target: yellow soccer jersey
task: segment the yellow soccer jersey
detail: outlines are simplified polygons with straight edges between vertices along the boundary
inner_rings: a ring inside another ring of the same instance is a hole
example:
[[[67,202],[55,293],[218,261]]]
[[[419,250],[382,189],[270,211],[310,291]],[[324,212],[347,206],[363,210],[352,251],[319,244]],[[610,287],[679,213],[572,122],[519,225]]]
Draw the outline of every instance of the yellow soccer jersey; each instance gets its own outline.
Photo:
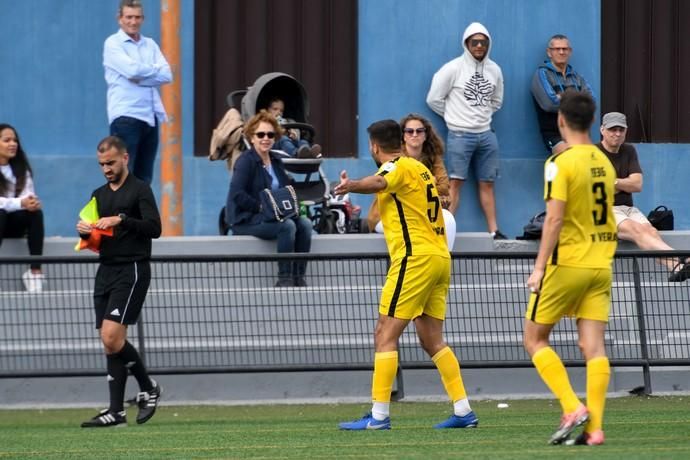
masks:
[[[550,264],[576,267],[595,268],[610,268],[617,245],[616,223],[612,210],[614,201],[616,172],[608,158],[595,145],[574,145],[559,155],[550,157],[545,163],[545,200],[556,199],[566,202],[563,224],[557,245],[549,260]]]
[[[441,255],[450,258],[445,235],[445,227],[441,204],[432,174],[421,162],[409,157],[398,157],[397,159],[387,162],[380,167],[377,173],[388,181],[385,190],[377,194],[384,234],[391,259],[396,260],[406,256],[421,255]]]

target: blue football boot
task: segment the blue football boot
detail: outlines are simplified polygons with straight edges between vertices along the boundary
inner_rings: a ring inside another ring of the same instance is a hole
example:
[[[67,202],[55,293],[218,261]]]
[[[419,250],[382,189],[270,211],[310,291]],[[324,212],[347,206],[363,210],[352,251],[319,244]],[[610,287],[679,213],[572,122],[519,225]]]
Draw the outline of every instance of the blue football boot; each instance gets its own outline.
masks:
[[[390,416],[381,421],[374,419],[371,413],[367,413],[360,419],[350,422],[344,422],[339,424],[339,428],[342,430],[356,431],[361,430],[391,430]]]

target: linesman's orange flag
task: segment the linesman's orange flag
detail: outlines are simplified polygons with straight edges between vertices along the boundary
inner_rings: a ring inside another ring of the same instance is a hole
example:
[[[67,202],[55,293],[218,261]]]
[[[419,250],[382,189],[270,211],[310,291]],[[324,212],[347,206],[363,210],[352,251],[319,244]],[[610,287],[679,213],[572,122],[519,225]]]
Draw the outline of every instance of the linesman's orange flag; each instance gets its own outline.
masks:
[[[93,228],[91,233],[87,239],[80,238],[75,247],[75,251],[79,251],[83,249],[88,249],[98,254],[102,236],[113,236],[113,229],[111,228],[104,230]],[[96,197],[92,197],[85,207],[80,211],[79,215],[80,219],[90,224],[96,223],[100,219],[98,212]]]

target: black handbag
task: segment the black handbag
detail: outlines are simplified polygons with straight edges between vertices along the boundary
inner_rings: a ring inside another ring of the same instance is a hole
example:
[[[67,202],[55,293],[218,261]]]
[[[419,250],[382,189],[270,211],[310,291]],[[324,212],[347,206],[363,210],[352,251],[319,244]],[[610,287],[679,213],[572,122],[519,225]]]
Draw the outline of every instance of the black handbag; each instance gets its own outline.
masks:
[[[669,209],[665,206],[662,205],[657,207],[649,213],[647,217],[652,226],[659,230],[674,230],[674,218],[673,211]]]
[[[290,185],[273,190],[267,188],[262,190],[260,195],[261,199],[261,212],[266,222],[276,221],[281,222],[289,218],[297,216],[299,212],[299,207],[295,190],[293,186]]]

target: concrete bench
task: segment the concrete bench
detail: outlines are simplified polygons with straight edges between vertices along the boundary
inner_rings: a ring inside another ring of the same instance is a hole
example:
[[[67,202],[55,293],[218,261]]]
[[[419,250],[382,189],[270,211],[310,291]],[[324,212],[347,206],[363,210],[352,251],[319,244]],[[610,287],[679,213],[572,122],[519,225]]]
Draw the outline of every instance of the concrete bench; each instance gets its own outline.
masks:
[[[153,241],[153,255],[203,255],[236,254],[240,255],[271,254],[276,252],[276,242],[263,240],[250,236],[200,236],[162,237]],[[312,241],[312,253],[360,253],[387,254],[387,248],[383,235],[377,234],[314,234]],[[494,242],[488,233],[478,232],[457,233],[454,250],[464,252],[488,252],[494,250]],[[91,251],[75,252],[74,247],[77,241],[76,237],[47,237],[44,241],[44,256],[71,256],[78,255],[88,257],[95,257]],[[5,239],[0,247],[0,257],[28,256],[26,239]]]
[[[538,251],[539,240],[500,240],[495,242],[493,251],[510,251],[521,252]],[[690,230],[676,230],[672,231],[663,231],[659,232],[662,238],[668,245],[677,250],[681,250],[685,251],[690,250]],[[639,249],[634,243],[620,240],[618,246],[618,252],[630,251]]]
[[[153,255],[208,255],[229,254],[250,255],[275,253],[275,241],[268,241],[249,236],[198,236],[162,237],[153,241]],[[383,234],[314,234],[312,242],[312,253],[361,253],[386,254],[387,250]],[[456,234],[454,251],[465,253],[490,252],[494,251],[535,252],[538,248],[539,241],[511,240],[494,241],[487,232],[464,232]],[[77,237],[66,237],[55,236],[44,239],[44,256],[71,256],[96,257],[91,251],[77,252],[73,250]],[[26,239],[5,239],[0,247],[0,258],[7,257],[28,256]],[[690,250],[690,230],[660,232],[664,240],[676,250]],[[619,241],[619,251],[639,250],[634,244],[626,241]]]
[[[192,236],[188,237],[163,237],[153,241],[153,252],[154,256],[199,255],[271,255],[276,253],[275,241],[268,241],[249,236]],[[367,254],[387,256],[386,240],[379,234],[316,234],[313,238],[311,254]],[[457,233],[454,251],[464,254],[495,252],[537,252],[539,241],[506,240],[495,241],[486,233]],[[489,261],[478,259],[471,261],[464,261],[461,269],[454,269],[459,275],[458,283],[472,283],[473,274],[480,276],[502,276],[506,274],[523,272],[528,276],[533,260],[518,260],[502,259]],[[50,237],[45,239],[44,256],[82,257],[95,263],[80,266],[81,271],[71,278],[82,276],[88,278],[93,276],[98,256],[90,251],[74,252],[76,237]],[[216,273],[220,270],[229,278],[240,277],[252,270],[263,275],[273,276],[276,264],[268,262],[240,262],[196,267],[197,272]],[[22,291],[21,274],[28,268],[23,264],[0,263],[0,290]],[[47,290],[72,289],[73,281],[51,272],[59,272],[65,268],[51,264],[44,268],[48,282],[44,285]],[[0,261],[6,257],[22,257],[28,255],[25,239],[6,239],[0,247]],[[690,247],[690,232],[677,232],[664,232],[664,237],[670,242],[674,241],[678,248]],[[328,262],[311,262],[308,274],[321,276],[321,269],[329,271]],[[358,272],[359,261],[353,260],[341,267],[350,277]],[[620,242],[619,253],[637,249],[630,242]],[[615,271],[619,273],[630,273],[631,269],[624,267]],[[663,273],[656,273],[657,281],[663,281]],[[645,264],[653,264],[653,258],[639,262]],[[272,285],[267,277],[263,285]],[[366,284],[367,279],[357,280]],[[237,287],[243,282],[239,278]],[[321,279],[320,284],[329,282]],[[645,267],[651,273],[655,271]]]
[[[156,256],[199,255],[270,255],[276,253],[276,242],[263,240],[250,236],[236,236],[200,236],[162,237],[153,241],[152,253]],[[384,237],[379,234],[314,234],[312,242],[312,254],[369,254],[386,256],[388,252]],[[96,261],[98,256],[90,251],[75,252],[74,247],[77,241],[76,237],[47,237],[44,242],[44,256],[84,257]],[[494,247],[494,242],[488,233],[457,233],[456,238],[455,249],[464,252],[491,252]],[[21,275],[27,268],[23,265],[15,264],[0,264],[0,290],[22,290]],[[25,239],[6,239],[0,247],[0,261],[5,257],[18,257],[29,256]],[[66,289],[64,280],[56,281],[55,276],[51,276],[51,265],[44,268],[47,277],[46,289],[51,290]],[[228,271],[229,277],[234,275],[232,267]],[[275,264],[270,264],[270,270],[274,269]]]

